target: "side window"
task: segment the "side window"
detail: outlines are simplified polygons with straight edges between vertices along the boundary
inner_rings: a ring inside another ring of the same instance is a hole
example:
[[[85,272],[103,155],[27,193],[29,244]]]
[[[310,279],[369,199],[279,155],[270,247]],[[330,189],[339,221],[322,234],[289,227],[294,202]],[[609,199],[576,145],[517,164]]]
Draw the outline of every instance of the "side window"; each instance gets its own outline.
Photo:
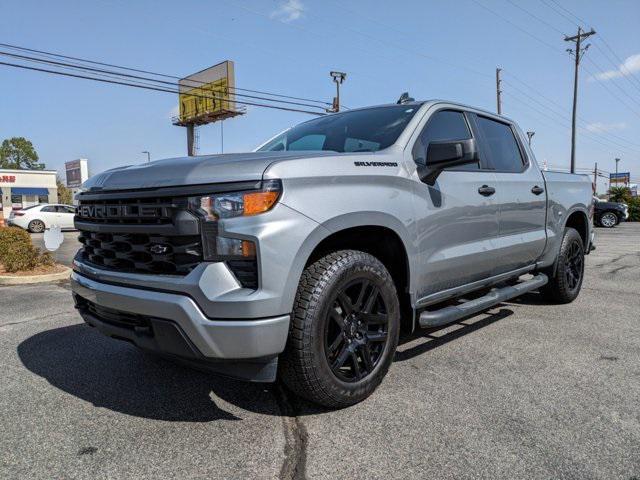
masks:
[[[435,141],[458,140],[466,140],[472,138],[467,122],[462,112],[449,110],[443,110],[433,114],[424,128],[414,146],[412,152],[413,158],[416,163],[424,163],[427,149],[430,142]],[[479,170],[478,163],[455,168],[458,170]]]
[[[524,164],[521,152],[510,125],[479,116],[477,118],[477,126],[481,133],[484,144],[486,148],[489,161],[495,170],[509,172],[522,172]]]
[[[46,206],[41,209],[41,212],[50,213],[55,213],[56,211],[56,207],[54,206]]]
[[[380,149],[380,143],[372,141],[360,139],[352,138],[349,137],[345,139],[344,150],[346,152],[371,152],[376,151]]]
[[[326,137],[325,135],[321,134],[310,134],[302,137],[290,143],[288,147],[288,150],[302,151],[307,150],[322,150]]]

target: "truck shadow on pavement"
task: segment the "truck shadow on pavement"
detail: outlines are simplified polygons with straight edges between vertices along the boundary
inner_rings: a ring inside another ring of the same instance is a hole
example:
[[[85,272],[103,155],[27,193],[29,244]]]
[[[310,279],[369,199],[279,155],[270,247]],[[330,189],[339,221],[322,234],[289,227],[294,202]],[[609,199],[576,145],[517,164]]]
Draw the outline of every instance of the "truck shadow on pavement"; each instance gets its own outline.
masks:
[[[99,407],[128,415],[155,420],[187,422],[234,421],[243,419],[219,406],[221,399],[235,407],[256,413],[284,417],[295,417],[321,413],[330,411],[288,394],[280,385],[275,385],[241,382],[180,366],[166,360],[143,352],[128,343],[106,338],[83,323],[44,331],[26,339],[17,348],[18,356],[28,370],[48,381],[52,386]],[[400,337],[400,348],[394,358],[395,363],[405,361],[492,324],[513,314],[512,310],[501,308],[498,312],[478,315],[447,326],[426,330],[419,330],[414,334]],[[429,340],[403,350],[402,346],[424,338]]]
[[[211,393],[240,408],[259,413],[280,415],[280,408],[266,385],[245,383],[204,373],[176,365],[164,359],[147,354],[127,343],[103,337],[86,325],[78,324],[45,331],[32,336],[18,345],[17,350],[20,359],[27,369],[48,381],[52,386],[99,407],[134,416],[157,420],[188,422],[206,422],[218,420],[240,420],[242,419],[217,405],[218,400]]]
[[[399,342],[399,346],[394,358],[394,362],[401,362],[411,359],[452,341],[462,337],[510,316],[515,312],[506,308],[501,308],[497,313],[481,313],[444,326],[428,329],[420,329],[410,335],[401,336]],[[401,348],[405,345],[417,340],[425,338],[429,340],[406,349]],[[494,309],[505,305],[501,304],[493,307]]]

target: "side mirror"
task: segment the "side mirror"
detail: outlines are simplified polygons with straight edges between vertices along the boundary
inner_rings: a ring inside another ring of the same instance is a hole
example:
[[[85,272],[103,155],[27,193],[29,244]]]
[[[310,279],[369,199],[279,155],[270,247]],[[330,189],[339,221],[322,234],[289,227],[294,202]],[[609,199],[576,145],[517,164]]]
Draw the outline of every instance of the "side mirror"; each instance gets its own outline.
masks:
[[[466,140],[442,141],[430,142],[428,146],[425,165],[418,165],[418,174],[421,180],[429,185],[433,185],[441,172],[445,169],[474,163],[478,162],[478,154],[474,138]]]

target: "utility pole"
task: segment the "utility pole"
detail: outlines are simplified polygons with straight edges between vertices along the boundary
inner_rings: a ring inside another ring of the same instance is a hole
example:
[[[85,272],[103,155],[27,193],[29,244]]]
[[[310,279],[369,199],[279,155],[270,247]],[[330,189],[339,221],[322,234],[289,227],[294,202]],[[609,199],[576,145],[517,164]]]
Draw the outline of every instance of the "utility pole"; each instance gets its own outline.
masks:
[[[535,132],[533,131],[527,131],[526,134],[528,138],[528,143],[530,147],[531,145],[532,138],[535,134]]]
[[[498,115],[502,115],[502,103],[501,96],[502,92],[501,87],[501,81],[500,74],[502,69],[500,68],[496,68],[496,93],[497,111]]]
[[[593,194],[596,195],[597,193],[597,186],[598,170],[598,166],[597,162],[595,162],[594,169],[594,177],[593,190]]]
[[[143,151],[140,153],[146,154],[147,156],[147,161],[150,162],[150,152],[148,151]]]
[[[584,32],[579,26],[577,35],[570,37],[565,36],[565,41],[570,42],[575,42],[576,46],[575,51],[570,48],[566,50],[575,57],[574,84],[572,117],[571,159],[571,173],[575,173],[575,153],[576,131],[577,94],[578,90],[578,76],[580,60],[590,45],[588,44],[583,48],[581,45],[583,40],[596,33],[592,28],[589,32]]]
[[[336,96],[333,100],[333,104],[332,108],[326,110],[327,112],[332,113],[339,112],[340,106],[340,86],[346,78],[347,74],[343,72],[331,71],[330,75],[336,85]]]

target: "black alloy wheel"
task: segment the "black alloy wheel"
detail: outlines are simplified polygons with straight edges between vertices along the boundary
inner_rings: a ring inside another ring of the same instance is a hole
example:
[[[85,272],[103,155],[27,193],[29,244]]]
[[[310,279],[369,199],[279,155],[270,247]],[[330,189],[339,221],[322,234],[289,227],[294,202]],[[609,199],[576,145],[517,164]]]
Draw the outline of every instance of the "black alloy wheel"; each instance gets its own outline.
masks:
[[[583,249],[581,244],[582,243],[574,240],[570,244],[564,258],[565,266],[564,270],[567,284],[570,290],[574,290],[581,284],[584,267],[584,258]]]
[[[400,332],[400,305],[394,280],[382,262],[371,254],[355,250],[339,250],[327,254],[307,266],[300,279],[292,313],[287,344],[279,359],[279,377],[291,392],[315,403],[332,408],[341,408],[360,402],[373,393],[386,374],[393,360]]]
[[[329,310],[325,330],[325,354],[331,370],[338,379],[347,382],[354,382],[359,381],[368,376],[374,369],[380,359],[388,339],[388,323],[389,319],[387,307],[378,287],[373,284],[367,279],[363,278],[351,282],[338,292]]]
[[[539,290],[543,297],[552,303],[563,304],[569,303],[576,299],[580,292],[584,276],[585,261],[584,257],[585,247],[581,236],[575,229],[568,227],[565,230],[560,247],[556,265],[549,267],[543,271],[549,278],[548,283]]]

